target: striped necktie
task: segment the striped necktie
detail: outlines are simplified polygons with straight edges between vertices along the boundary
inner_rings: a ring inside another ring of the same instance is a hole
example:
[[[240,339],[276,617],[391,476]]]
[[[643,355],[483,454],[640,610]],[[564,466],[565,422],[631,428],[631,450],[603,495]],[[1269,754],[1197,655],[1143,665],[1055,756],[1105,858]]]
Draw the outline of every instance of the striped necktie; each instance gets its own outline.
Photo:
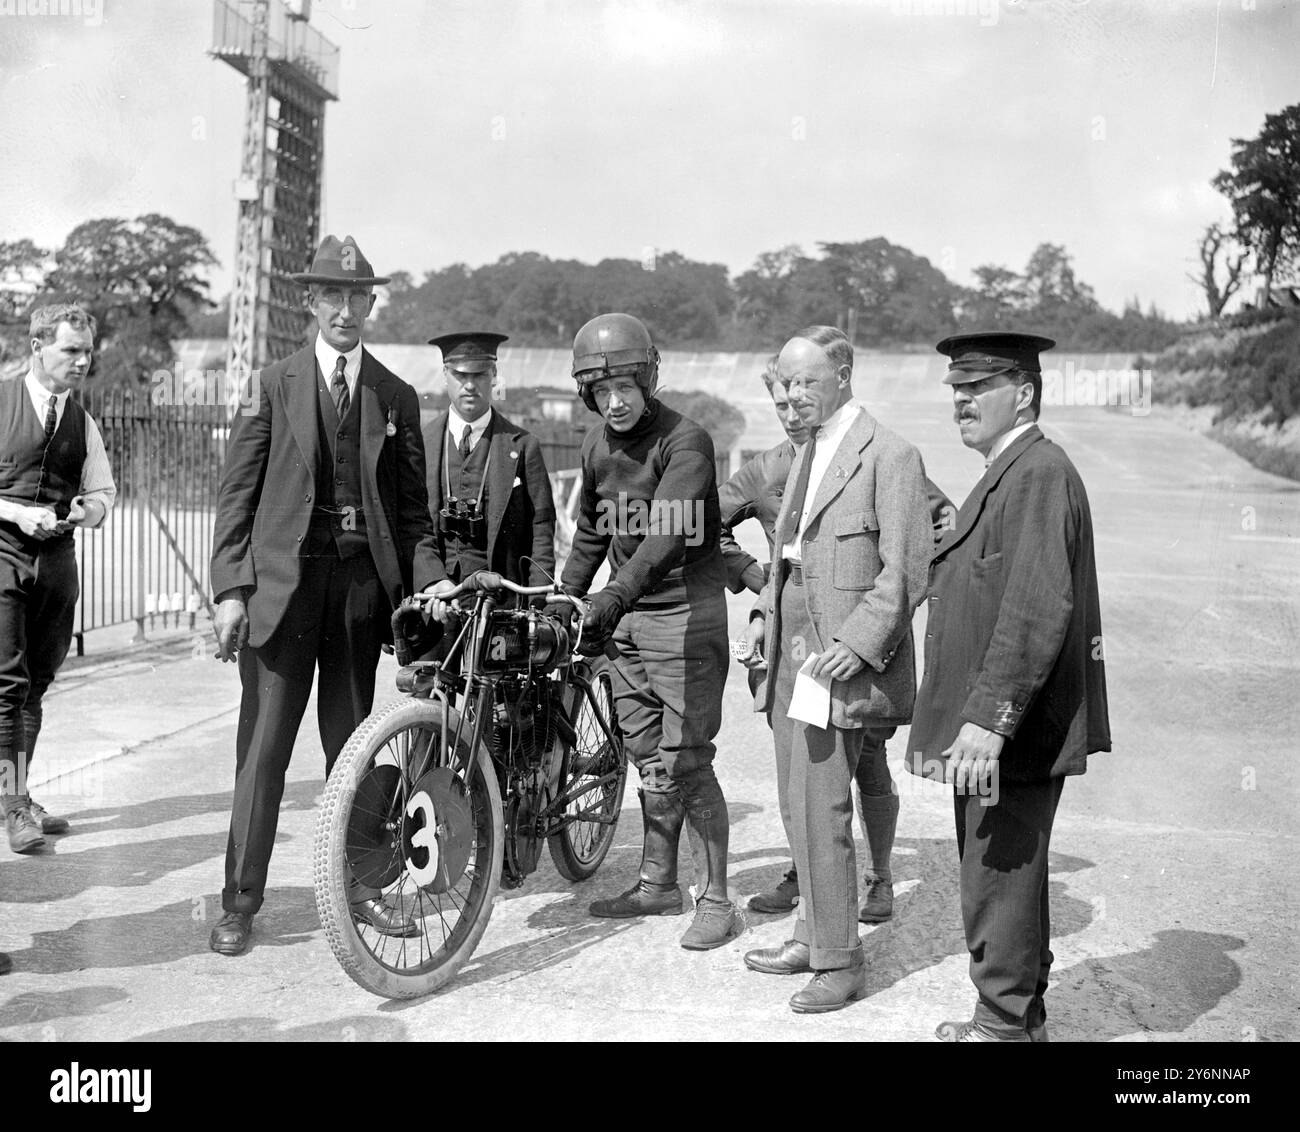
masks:
[[[337,360],[333,376],[332,389],[338,417],[341,422],[348,412],[350,404],[350,397],[345,375],[346,358],[341,353]]]
[[[44,441],[48,445],[52,438],[56,430],[58,421],[57,414],[57,398],[51,394],[44,422]]]

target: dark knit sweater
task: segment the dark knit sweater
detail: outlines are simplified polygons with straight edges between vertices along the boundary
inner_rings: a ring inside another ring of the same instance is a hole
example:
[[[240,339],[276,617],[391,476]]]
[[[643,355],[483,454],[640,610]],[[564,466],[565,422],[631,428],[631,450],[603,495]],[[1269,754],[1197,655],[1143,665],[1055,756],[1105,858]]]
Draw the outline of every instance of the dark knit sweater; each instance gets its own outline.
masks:
[[[617,595],[628,610],[642,600],[655,606],[688,601],[693,594],[725,587],[726,577],[719,545],[720,519],[712,439],[699,425],[652,398],[645,413],[633,428],[621,434],[605,426],[590,430],[582,446],[583,499],[572,548],[563,573],[563,585],[581,594],[587,593],[603,558],[608,557],[612,576],[606,590]]]

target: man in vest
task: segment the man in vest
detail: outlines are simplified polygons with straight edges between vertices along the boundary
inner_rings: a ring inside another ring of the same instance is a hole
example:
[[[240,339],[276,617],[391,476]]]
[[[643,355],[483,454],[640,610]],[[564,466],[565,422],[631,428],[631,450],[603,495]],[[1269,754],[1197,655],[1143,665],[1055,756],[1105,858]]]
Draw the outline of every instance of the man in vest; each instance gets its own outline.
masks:
[[[79,584],[72,528],[100,526],[117,494],[96,422],[69,395],[90,370],[96,322],[81,306],[64,304],[36,307],[30,321],[31,366],[24,379],[0,382],[0,788],[10,848],[24,854],[43,848],[46,834],[66,833],[70,823],[45,811],[26,791],[42,719],[42,698],[70,649]]]
[[[220,954],[239,954],[247,946],[254,914],[261,908],[290,753],[319,667],[318,717],[327,775],[350,734],[371,711],[380,647],[391,639],[390,616],[402,598],[437,578],[433,528],[429,513],[417,394],[364,350],[360,340],[375,299],[372,287],[389,281],[376,276],[354,240],[325,237],[309,271],[291,277],[307,286],[307,302],[319,329],[311,345],[255,375],[257,411],[235,417],[218,503],[211,576],[218,603],[215,626],[220,659],[237,659],[243,691],[236,743],[236,776],[222,900],[224,913],[209,942]],[[387,935],[413,935],[415,926],[396,917],[374,892],[354,889],[353,913]]]

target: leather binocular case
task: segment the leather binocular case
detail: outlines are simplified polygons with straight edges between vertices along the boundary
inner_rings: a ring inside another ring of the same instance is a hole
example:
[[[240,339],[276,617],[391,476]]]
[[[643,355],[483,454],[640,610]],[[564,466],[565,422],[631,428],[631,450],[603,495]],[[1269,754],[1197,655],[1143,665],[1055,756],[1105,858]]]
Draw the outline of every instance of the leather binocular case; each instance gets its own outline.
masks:
[[[459,500],[453,499],[439,511],[439,525],[443,535],[452,535],[466,542],[476,542],[486,538],[486,517],[480,512],[478,500]]]

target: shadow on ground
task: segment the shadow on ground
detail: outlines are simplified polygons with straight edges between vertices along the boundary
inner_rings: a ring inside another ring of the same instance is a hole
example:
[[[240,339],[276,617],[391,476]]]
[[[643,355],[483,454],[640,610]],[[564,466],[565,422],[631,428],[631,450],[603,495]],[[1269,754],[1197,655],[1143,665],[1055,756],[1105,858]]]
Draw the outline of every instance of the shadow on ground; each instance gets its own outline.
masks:
[[[65,974],[90,969],[113,969],[168,964],[192,955],[209,955],[208,935],[220,911],[220,899],[210,894],[148,911],[79,921],[62,930],[35,933],[29,948],[10,953],[17,972],[45,975]],[[268,891],[266,907],[256,916],[250,947],[245,956],[264,946],[285,947],[304,942],[321,929],[311,888],[281,888]],[[238,963],[243,957],[212,957],[213,962]]]
[[[146,828],[155,825],[209,814],[230,812],[232,794],[224,793],[170,797],[117,809],[85,811],[71,816],[76,823],[68,834],[49,839],[47,850],[21,859],[14,858],[0,863],[0,890],[6,902],[18,904],[45,904],[74,897],[93,887],[120,888],[148,885],[175,871],[180,871],[208,858],[223,858],[227,837],[226,829],[77,850],[75,834]],[[318,782],[300,781],[287,785],[282,810],[310,808],[321,789]],[[58,851],[65,844],[70,851]]]
[[[193,1041],[254,1042],[297,1042],[320,1041],[394,1042],[408,1040],[408,1030],[400,1021],[382,1016],[354,1015],[328,1021],[287,1027],[270,1017],[245,1017],[198,1022],[154,1031],[129,1039],[133,1042],[189,1042]]]
[[[1054,972],[1047,1000],[1053,1038],[1078,1041],[1105,1041],[1148,1033],[1167,1034],[1184,1032],[1239,987],[1242,970],[1228,953],[1242,948],[1245,941],[1228,935],[1175,929],[1156,931],[1153,945],[1139,951],[1085,960]]]

